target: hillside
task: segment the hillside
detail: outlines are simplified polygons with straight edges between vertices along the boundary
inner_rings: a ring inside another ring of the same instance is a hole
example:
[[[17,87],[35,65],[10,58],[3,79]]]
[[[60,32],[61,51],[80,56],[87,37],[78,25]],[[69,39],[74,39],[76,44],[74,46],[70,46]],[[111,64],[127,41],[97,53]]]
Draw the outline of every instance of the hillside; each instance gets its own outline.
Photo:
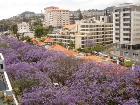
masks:
[[[10,30],[12,26],[13,25],[24,21],[25,22],[29,22],[29,23],[33,20],[42,20],[44,18],[43,14],[38,14],[33,12],[27,11],[24,12],[16,16],[10,17],[12,18],[0,20],[0,32]]]

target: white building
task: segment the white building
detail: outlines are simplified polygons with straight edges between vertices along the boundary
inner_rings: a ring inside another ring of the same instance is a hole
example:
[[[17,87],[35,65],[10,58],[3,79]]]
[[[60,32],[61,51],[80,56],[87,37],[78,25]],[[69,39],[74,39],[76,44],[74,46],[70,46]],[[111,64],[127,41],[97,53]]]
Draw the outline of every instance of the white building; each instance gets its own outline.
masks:
[[[34,38],[34,32],[32,31],[30,31],[30,27],[29,23],[23,22],[18,24],[17,23],[18,29],[18,33],[24,36],[28,36],[32,38],[33,36]]]
[[[61,27],[67,25],[71,24],[70,23],[70,14],[69,10],[66,10],[60,9],[57,7],[48,7],[44,9],[45,11],[44,15],[45,17],[44,22],[45,20],[45,24],[46,26]]]
[[[78,24],[73,25],[65,26],[63,32],[62,32],[59,34],[50,34],[49,36],[53,38],[56,43],[62,42],[64,45],[69,46],[69,45],[72,41],[74,45],[75,43],[75,49],[81,48],[85,48],[87,45],[87,41],[94,42],[92,43],[99,44],[104,44],[104,45],[113,43],[113,24],[111,23],[107,23],[104,21],[105,22],[101,21],[98,21],[94,19],[96,18],[91,18],[93,19],[86,20],[82,20],[78,22],[76,23]]]
[[[135,49],[140,49],[140,6],[135,5],[126,3],[127,4],[122,4],[118,6],[117,5],[114,9],[113,18],[113,43],[116,43],[120,48]]]
[[[31,32],[30,31],[30,25],[28,23],[24,22],[17,24],[18,28],[18,33],[22,33],[20,34],[25,33]]]
[[[92,37],[93,37],[94,40],[96,44],[109,44],[113,43],[113,24],[111,23],[107,23],[107,21],[105,21],[105,17],[106,18],[105,16],[104,20],[98,21],[99,20],[95,20],[95,18],[93,18],[86,20],[82,20],[79,25],[79,31],[81,35],[86,35]]]
[[[14,100],[12,101],[16,104],[14,105],[18,105],[18,103],[15,96],[12,91],[13,91],[10,81],[7,74],[5,70],[4,58],[2,54],[0,52],[0,92],[3,92],[4,93],[4,97],[10,98],[12,100]],[[1,105],[1,101],[0,103]]]

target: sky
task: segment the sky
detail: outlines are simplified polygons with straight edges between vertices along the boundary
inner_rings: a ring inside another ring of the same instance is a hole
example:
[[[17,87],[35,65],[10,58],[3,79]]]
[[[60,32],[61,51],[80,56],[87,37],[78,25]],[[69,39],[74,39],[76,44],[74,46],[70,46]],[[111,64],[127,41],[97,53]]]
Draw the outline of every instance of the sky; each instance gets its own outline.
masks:
[[[88,9],[103,9],[109,6],[112,6],[118,4],[127,2],[128,3],[139,3],[140,5],[140,0],[0,0],[0,19],[5,19],[10,17],[15,16],[25,11],[32,11],[37,13],[41,13],[41,10],[43,13],[44,8],[50,6],[57,6],[63,9],[75,10],[79,9],[83,10]]]

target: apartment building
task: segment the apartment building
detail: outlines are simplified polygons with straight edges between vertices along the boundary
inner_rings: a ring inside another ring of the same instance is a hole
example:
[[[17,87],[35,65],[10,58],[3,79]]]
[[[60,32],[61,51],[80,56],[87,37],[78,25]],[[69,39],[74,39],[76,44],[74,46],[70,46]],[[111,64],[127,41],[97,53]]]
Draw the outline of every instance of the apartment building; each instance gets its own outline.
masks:
[[[66,30],[62,30],[64,31],[60,34],[50,34],[49,36],[53,38],[56,43],[62,42],[64,45],[69,46],[70,42],[71,43],[75,44],[75,49],[81,48],[85,48],[87,45],[87,41],[94,42],[92,43],[99,44],[104,44],[104,45],[113,43],[113,24],[111,23],[106,23],[105,20],[99,21],[95,20],[95,18],[92,18],[88,20],[82,20],[78,22],[74,25],[70,26],[70,28],[67,27]]]
[[[17,24],[18,28],[18,33],[22,33],[21,34],[30,32],[30,25],[28,23],[24,22]]]
[[[45,11],[44,15],[45,17],[44,22],[45,20],[45,25],[48,26],[58,27],[62,27],[66,25],[69,25],[70,23],[70,14],[69,10],[60,9],[57,7],[48,7],[44,9]]]
[[[133,51],[133,49],[137,50],[135,49],[140,49],[140,6],[135,5],[126,3],[124,4],[119,5],[114,8],[113,19],[113,43],[116,43],[118,47],[123,48],[125,48],[129,50],[132,49]]]
[[[24,22],[17,24],[18,28],[18,33],[24,36],[28,36],[32,38],[33,36],[34,38],[34,32],[29,29],[31,28],[29,24],[30,23]]]
[[[109,44],[113,43],[113,25],[112,23],[108,23],[106,17],[103,17],[102,15],[102,19],[99,21],[94,18],[93,18],[86,20],[82,20],[79,25],[79,31],[81,35],[86,35],[92,37],[92,40],[93,38],[96,44]]]
[[[11,84],[6,71],[5,70],[4,58],[2,54],[0,52],[0,94],[4,94],[4,97],[10,99],[11,103],[11,105],[18,105],[18,103],[15,96],[12,91],[13,91],[12,88]],[[3,101],[0,97],[0,105],[3,105]]]
[[[82,14],[84,18],[89,18],[96,17],[96,19],[101,16],[104,16],[104,10],[98,10],[93,9],[89,10],[86,10],[82,11]]]

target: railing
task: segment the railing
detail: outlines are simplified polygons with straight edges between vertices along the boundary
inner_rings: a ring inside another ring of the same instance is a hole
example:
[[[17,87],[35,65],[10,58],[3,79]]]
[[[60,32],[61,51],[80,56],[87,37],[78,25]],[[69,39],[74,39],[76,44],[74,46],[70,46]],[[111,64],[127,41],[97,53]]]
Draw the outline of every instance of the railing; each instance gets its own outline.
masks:
[[[0,52],[0,59],[1,57],[0,62],[3,66],[3,69],[0,68],[0,71],[4,81],[5,82],[7,87],[6,90],[2,90],[4,91],[4,96],[7,97],[12,97],[13,99],[14,104],[17,105],[18,105],[18,102],[14,94],[13,95],[13,90],[9,79],[7,74],[5,70],[4,63],[4,58],[2,54]]]

